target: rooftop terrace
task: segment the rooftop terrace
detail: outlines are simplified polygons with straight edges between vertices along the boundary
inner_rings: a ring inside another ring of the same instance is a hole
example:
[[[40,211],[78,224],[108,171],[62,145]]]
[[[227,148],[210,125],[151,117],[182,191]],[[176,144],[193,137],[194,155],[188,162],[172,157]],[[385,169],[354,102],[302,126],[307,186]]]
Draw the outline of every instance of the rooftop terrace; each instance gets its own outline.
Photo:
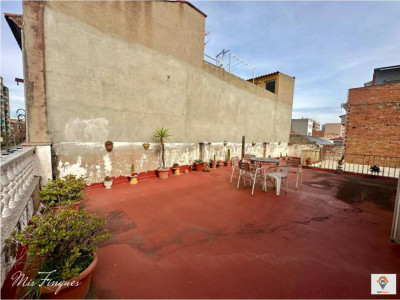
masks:
[[[99,261],[94,274],[92,287],[88,298],[371,298],[371,273],[397,273],[400,269],[400,245],[390,243],[390,234],[396,188],[396,182],[327,173],[304,169],[302,189],[294,191],[294,178],[289,178],[289,191],[277,197],[271,187],[267,192],[257,189],[252,197],[249,189],[229,183],[230,172],[228,168],[221,168],[208,173],[191,173],[171,177],[167,180],[151,179],[141,181],[138,185],[120,184],[109,190],[102,188],[91,188],[85,206],[90,211],[107,218],[113,238],[97,250]]]

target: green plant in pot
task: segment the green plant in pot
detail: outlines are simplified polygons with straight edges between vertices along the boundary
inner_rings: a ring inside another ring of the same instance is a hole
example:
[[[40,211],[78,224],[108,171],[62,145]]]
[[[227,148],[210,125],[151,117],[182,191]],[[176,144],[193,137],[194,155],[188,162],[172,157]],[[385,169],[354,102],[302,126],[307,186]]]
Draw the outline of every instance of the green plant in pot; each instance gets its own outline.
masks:
[[[79,210],[79,206],[85,195],[84,193],[84,189],[86,185],[85,178],[83,177],[77,177],[73,175],[68,175],[61,178],[51,180],[44,186],[40,192],[40,198],[46,205],[54,210],[63,209],[71,205],[75,210]]]
[[[77,211],[70,208],[54,214],[50,212],[31,218],[32,224],[27,226],[20,232],[14,231],[5,243],[19,243],[26,248],[26,258],[24,274],[28,274],[34,284],[25,290],[25,296],[35,298],[42,297],[80,299],[85,298],[89,290],[92,272],[97,262],[95,251],[100,243],[111,236],[105,226],[106,219],[90,215],[84,209]]]
[[[211,168],[215,169],[216,167],[216,156],[214,153],[213,159],[210,164]]]
[[[162,167],[157,169],[157,172],[160,179],[167,179],[168,177],[169,168],[165,168],[165,141],[169,139],[172,135],[168,133],[169,129],[162,127],[160,128],[156,128],[154,133],[153,134],[153,138],[155,142],[159,143],[159,145],[161,149]]]
[[[337,169],[338,171],[342,171],[343,169],[343,165],[345,157],[344,153],[338,161],[337,160],[338,165],[337,163]]]
[[[193,164],[193,168],[196,172],[200,172],[202,171],[204,167],[204,162],[200,159],[198,159],[194,161]]]
[[[225,167],[226,166],[230,167],[231,165],[231,160],[230,149],[228,149],[227,152],[227,158],[225,163]]]
[[[112,177],[108,176],[107,175],[104,179],[103,183],[106,189],[111,189],[112,187],[113,181]]]

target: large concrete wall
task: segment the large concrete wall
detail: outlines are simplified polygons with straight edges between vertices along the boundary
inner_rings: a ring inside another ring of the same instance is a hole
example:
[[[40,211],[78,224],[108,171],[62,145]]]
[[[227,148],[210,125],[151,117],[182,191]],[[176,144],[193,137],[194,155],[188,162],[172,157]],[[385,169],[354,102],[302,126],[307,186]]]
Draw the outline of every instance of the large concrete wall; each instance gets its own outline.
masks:
[[[199,141],[212,142],[210,151],[222,157],[227,154],[221,142],[229,141],[233,155],[239,147],[242,135],[246,135],[247,142],[270,142],[271,148],[270,155],[286,154],[289,135],[294,83],[294,78],[281,74],[280,82],[281,92],[278,96],[253,85],[203,61],[204,16],[187,4],[172,2],[138,2],[134,1],[118,2],[50,2],[30,4],[40,10],[43,5],[45,91],[46,117],[48,132],[53,145],[54,169],[57,176],[72,173],[89,176],[89,181],[99,181],[106,175],[129,175],[131,163],[135,163],[137,172],[155,169],[160,165],[156,146],[145,152],[141,143],[151,142],[154,129],[159,126],[167,126],[173,135],[167,148],[167,165],[174,163],[190,163],[199,157]],[[104,149],[104,143],[108,139],[115,143],[113,152],[109,153]],[[29,23],[31,18],[24,17]],[[28,61],[27,68],[33,63]],[[32,33],[28,38],[36,37]],[[266,152],[260,149],[260,155]]]

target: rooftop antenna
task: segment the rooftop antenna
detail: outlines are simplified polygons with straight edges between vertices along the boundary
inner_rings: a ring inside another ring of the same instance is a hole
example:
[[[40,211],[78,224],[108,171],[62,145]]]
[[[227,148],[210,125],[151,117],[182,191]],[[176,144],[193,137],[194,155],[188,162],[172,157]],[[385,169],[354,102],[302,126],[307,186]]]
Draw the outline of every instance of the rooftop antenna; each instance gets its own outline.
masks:
[[[223,62],[224,55],[229,52],[230,52],[230,50],[226,50],[224,48],[221,52],[216,55],[216,60],[221,68],[225,69],[225,64]],[[219,62],[222,61],[222,63]]]

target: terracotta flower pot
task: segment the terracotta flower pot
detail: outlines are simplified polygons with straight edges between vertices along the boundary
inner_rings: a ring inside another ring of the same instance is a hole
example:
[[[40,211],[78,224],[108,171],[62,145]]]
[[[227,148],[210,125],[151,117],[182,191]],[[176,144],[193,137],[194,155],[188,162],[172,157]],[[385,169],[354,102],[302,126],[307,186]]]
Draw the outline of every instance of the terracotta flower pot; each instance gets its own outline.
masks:
[[[168,179],[168,175],[169,169],[158,169],[157,172],[159,178],[162,179]]]
[[[77,286],[66,286],[64,285],[59,289],[59,286],[44,286],[40,287],[41,298],[48,299],[85,299],[89,291],[91,281],[92,273],[97,263],[97,256],[98,255],[94,254],[94,259],[92,263],[78,276],[66,281],[72,284],[73,282],[77,283],[77,282],[81,283]],[[58,288],[59,290],[55,295]]]
[[[173,168],[179,168],[179,164],[175,163],[173,164]]]
[[[176,167],[172,168],[173,170],[173,174],[176,175],[180,175],[180,168],[178,167],[174,168]]]
[[[216,167],[216,162],[211,162],[210,166],[211,164],[211,168],[215,169]]]
[[[106,141],[105,143],[105,147],[108,152],[111,152],[113,148],[113,143],[110,141]]]
[[[306,159],[306,165],[311,165],[311,159]]]
[[[202,163],[198,164],[194,164],[194,170],[197,172],[202,172],[203,168],[204,168],[204,164]]]
[[[225,162],[225,166],[230,167],[231,167],[232,164],[229,162]]]

